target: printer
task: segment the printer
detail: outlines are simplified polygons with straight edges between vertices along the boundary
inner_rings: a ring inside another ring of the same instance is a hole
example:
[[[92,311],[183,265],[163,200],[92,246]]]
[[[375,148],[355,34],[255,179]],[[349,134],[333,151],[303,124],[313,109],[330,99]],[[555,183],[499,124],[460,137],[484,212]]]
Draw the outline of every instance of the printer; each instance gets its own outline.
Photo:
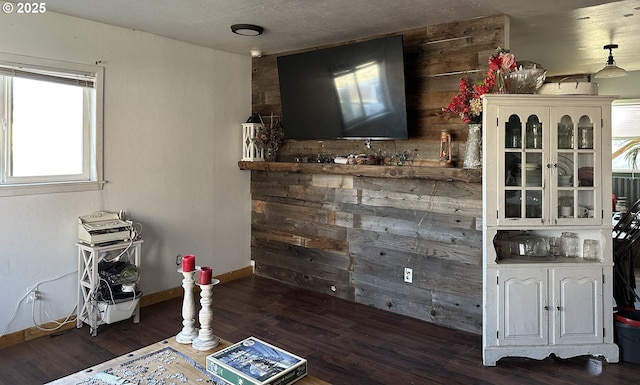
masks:
[[[99,211],[92,214],[78,217],[78,235],[79,241],[92,246],[109,243],[113,243],[131,240],[133,231],[133,223],[130,221],[122,220],[118,213],[112,213]]]

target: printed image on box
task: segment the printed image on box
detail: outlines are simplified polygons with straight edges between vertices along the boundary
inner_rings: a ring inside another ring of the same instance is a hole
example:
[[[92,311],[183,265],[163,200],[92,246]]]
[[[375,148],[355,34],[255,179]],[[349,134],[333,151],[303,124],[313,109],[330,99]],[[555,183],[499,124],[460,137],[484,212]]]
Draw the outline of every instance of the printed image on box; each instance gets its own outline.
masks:
[[[306,375],[306,360],[255,338],[251,337],[207,357],[207,370],[233,384],[273,384],[284,385],[293,383]]]

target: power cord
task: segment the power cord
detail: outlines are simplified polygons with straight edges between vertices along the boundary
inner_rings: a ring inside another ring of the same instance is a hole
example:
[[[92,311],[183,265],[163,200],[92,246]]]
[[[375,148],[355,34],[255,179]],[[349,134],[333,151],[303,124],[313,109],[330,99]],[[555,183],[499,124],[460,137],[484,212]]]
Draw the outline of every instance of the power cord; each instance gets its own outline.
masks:
[[[30,295],[32,291],[37,289],[40,285],[48,282],[52,282],[63,278],[69,275],[73,274],[77,274],[78,270],[74,270],[74,271],[63,274],[55,278],[44,280],[37,283],[29,289],[27,291],[18,301],[11,314],[5,326],[0,334],[0,337],[4,336],[10,324],[14,319],[16,315],[21,303],[26,300],[26,298]],[[35,325],[36,327],[39,325]]]
[[[67,317],[61,322],[54,320],[48,321],[48,322],[56,324],[57,326],[53,328],[46,328],[39,325],[35,319],[35,308],[36,300],[32,304],[32,320],[36,328],[43,331],[50,332],[55,331],[59,329],[63,326],[67,324],[73,322],[77,322],[74,320],[70,320],[77,308],[77,305],[74,307]],[[50,318],[49,314],[45,311],[45,315]]]
[[[111,301],[114,305],[116,304],[115,301],[113,292],[111,286],[108,281],[107,282],[104,278],[100,277],[99,281],[102,283],[103,281],[105,284],[105,285],[109,292]],[[102,285],[98,285],[99,288]],[[104,297],[103,300],[105,299]],[[94,299],[96,299],[95,297]]]
[[[72,274],[77,274],[78,270],[74,270],[74,271],[63,274],[60,276],[51,279],[40,281],[30,288],[27,291],[17,302],[11,314],[0,335],[0,337],[4,336],[10,324],[15,318],[21,303],[26,300],[27,297],[42,284],[58,280]],[[44,328],[37,323],[35,319],[35,300],[32,304],[32,320],[36,328],[45,331],[54,331],[68,323],[74,321],[69,321],[73,314],[77,308],[76,304],[70,313],[63,322],[54,321],[47,321],[52,322],[58,325],[57,327],[50,329]],[[117,256],[110,261],[116,261],[130,249],[134,241],[140,237],[143,227],[141,223],[136,224],[140,226],[140,230],[135,230],[136,222],[131,226],[134,227],[133,236],[130,240],[126,248]],[[96,293],[93,288],[88,294],[88,298],[95,298]],[[111,299],[114,305],[113,293],[109,284],[105,281],[108,289],[111,295]],[[135,301],[136,295],[135,289],[132,295]],[[49,316],[47,312],[45,311],[45,315]],[[105,279],[99,278],[102,282]]]
[[[109,260],[109,262],[117,261],[122,256],[130,249],[133,244],[134,241],[133,236],[129,241],[129,243],[126,248],[122,250],[122,252],[115,257]]]

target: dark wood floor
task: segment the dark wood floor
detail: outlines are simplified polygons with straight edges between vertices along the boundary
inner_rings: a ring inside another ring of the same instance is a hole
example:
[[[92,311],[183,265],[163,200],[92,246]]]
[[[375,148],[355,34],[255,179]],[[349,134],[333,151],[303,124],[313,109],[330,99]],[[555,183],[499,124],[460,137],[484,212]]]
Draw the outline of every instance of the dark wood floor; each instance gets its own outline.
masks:
[[[627,363],[609,364],[599,359],[588,357],[560,360],[549,358],[541,361],[519,358],[501,359],[496,367],[483,367],[481,363],[481,336],[453,330],[285,285],[273,280],[253,276],[220,285],[214,289],[214,333],[225,339],[235,341],[253,335],[308,359],[310,374],[334,384],[356,385],[399,384],[499,384],[503,385],[576,384],[640,384],[640,365]],[[133,324],[131,320],[100,326],[97,337],[91,337],[88,328],[74,329],[0,350],[0,384],[13,385],[42,384],[175,335],[181,328],[181,299],[175,299],[141,309],[141,323]]]

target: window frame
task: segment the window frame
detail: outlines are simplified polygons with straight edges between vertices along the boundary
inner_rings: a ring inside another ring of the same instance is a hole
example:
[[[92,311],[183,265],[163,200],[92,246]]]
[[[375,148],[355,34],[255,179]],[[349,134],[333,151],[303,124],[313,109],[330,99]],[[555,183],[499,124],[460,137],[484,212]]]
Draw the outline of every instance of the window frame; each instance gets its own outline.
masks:
[[[89,146],[84,147],[83,156],[88,167],[83,174],[70,178],[66,176],[60,176],[52,178],[45,177],[31,178],[11,177],[7,176],[7,180],[0,183],[0,197],[7,196],[55,193],[101,190],[104,184],[103,175],[103,97],[104,66],[90,65],[4,53],[0,52],[0,63],[4,68],[11,67],[19,71],[33,73],[36,77],[41,76],[45,77],[57,74],[68,74],[72,79],[75,75],[80,79],[84,77],[90,77],[94,79],[94,97],[89,100],[89,105],[95,118],[91,119],[93,124],[83,127],[83,142]],[[9,161],[8,146],[10,138],[7,130],[3,129],[0,135],[0,155],[6,166]],[[0,129],[9,122],[3,121],[3,116],[0,116]],[[83,98],[87,95],[88,91],[84,91]],[[7,102],[2,108],[7,110]],[[82,80],[78,80],[79,85]]]
[[[613,125],[613,115],[616,106],[624,107],[629,106],[636,106],[640,112],[640,99],[621,99],[619,100],[615,100],[612,104],[612,123]],[[616,129],[612,126],[612,142],[618,140],[624,140],[628,142],[623,148],[632,143],[640,141],[640,135],[635,137],[624,134],[626,127],[622,129],[623,135],[616,135]],[[630,175],[632,176],[639,171],[631,168],[614,168],[612,163],[612,172],[617,175]],[[614,146],[613,145],[612,161],[618,157],[625,157],[625,151],[621,151]]]

